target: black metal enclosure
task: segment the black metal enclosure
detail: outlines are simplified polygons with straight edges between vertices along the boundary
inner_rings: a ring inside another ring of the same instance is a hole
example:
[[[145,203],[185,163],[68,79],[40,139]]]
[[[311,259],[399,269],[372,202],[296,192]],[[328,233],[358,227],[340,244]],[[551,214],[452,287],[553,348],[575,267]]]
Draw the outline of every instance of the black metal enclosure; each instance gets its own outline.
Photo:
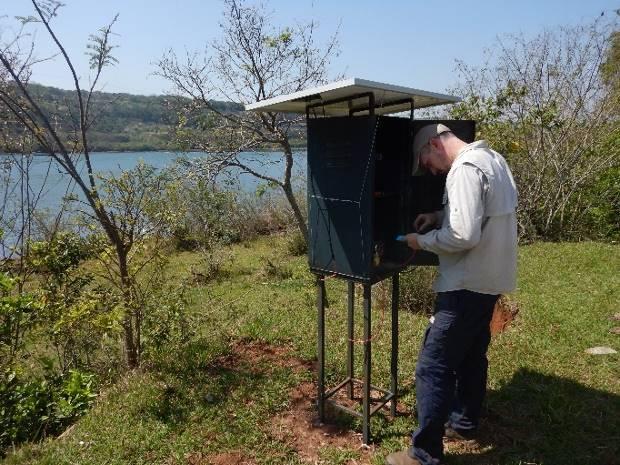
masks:
[[[374,283],[392,275],[411,265],[437,265],[437,256],[427,252],[414,252],[404,243],[396,240],[396,236],[413,231],[413,222],[419,213],[434,211],[442,208],[445,177],[416,172],[416,165],[412,151],[413,139],[418,130],[427,124],[440,122],[447,125],[460,138],[467,142],[474,141],[475,125],[474,121],[418,120],[386,116],[367,115],[314,118],[308,119],[308,193],[309,263],[312,271],[322,275],[334,275],[359,282]]]

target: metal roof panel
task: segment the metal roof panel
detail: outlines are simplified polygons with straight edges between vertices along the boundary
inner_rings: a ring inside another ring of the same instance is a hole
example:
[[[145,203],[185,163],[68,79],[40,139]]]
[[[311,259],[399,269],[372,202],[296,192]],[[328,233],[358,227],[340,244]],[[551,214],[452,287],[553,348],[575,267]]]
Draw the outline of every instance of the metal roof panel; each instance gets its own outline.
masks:
[[[298,113],[306,113],[306,106],[328,101],[347,98],[352,98],[351,103],[352,108],[366,108],[368,104],[368,97],[354,97],[357,95],[372,92],[375,98],[375,114],[381,114],[396,113],[410,110],[410,104],[407,100],[413,99],[415,108],[422,108],[451,103],[460,101],[459,97],[441,94],[418,89],[383,83],[356,78],[350,78],[321,86],[245,105],[246,111]],[[331,116],[348,115],[350,108],[349,101],[340,102],[320,107],[320,113]],[[390,102],[402,102],[391,106]],[[368,111],[360,111],[360,115]]]

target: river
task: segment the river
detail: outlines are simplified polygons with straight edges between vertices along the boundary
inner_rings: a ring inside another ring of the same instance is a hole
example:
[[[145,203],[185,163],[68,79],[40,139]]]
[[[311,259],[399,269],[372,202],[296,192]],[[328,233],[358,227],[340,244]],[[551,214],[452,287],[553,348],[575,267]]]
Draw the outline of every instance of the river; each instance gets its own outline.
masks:
[[[81,197],[81,194],[61,167],[47,156],[43,155],[31,156],[28,173],[31,197],[38,196],[37,210],[54,216],[62,204],[62,199],[69,193],[74,192]],[[182,153],[168,152],[98,152],[91,154],[91,161],[94,171],[110,177],[132,168],[140,161],[161,169],[173,164],[178,157],[196,159],[208,157],[209,153],[199,152]],[[15,212],[19,211],[22,195],[19,189],[22,172],[17,165],[21,160],[18,155],[0,154],[0,194],[2,198],[2,221],[0,227],[5,230],[5,241],[11,234],[6,222],[11,222]],[[239,156],[248,166],[272,177],[280,178],[284,171],[284,161],[281,152],[245,152]],[[237,171],[230,171],[237,183],[234,187],[252,193],[264,181],[245,173]],[[293,174],[296,184],[303,186],[306,167],[306,152],[295,152]],[[80,172],[85,172],[83,159],[77,163]]]

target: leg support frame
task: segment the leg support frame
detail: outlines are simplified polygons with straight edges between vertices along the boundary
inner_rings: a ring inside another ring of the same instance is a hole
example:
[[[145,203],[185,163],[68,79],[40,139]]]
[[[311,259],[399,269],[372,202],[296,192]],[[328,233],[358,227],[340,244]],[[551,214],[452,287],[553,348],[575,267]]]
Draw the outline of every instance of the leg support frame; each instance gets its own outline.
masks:
[[[391,352],[390,375],[390,390],[385,390],[371,384],[372,365],[371,360],[371,346],[372,342],[371,327],[371,284],[363,284],[363,366],[361,379],[355,378],[354,373],[354,320],[355,286],[353,281],[348,281],[347,344],[347,377],[330,391],[325,391],[325,285],[323,276],[318,276],[317,287],[318,335],[318,394],[317,398],[318,414],[320,422],[325,422],[325,404],[329,403],[333,407],[362,419],[363,444],[370,444],[370,417],[390,402],[390,412],[392,416],[396,416],[398,360],[398,319],[399,275],[395,274],[392,278],[391,313]],[[352,400],[361,400],[362,408],[360,412],[339,403],[332,399],[334,395],[346,387],[347,397]],[[361,399],[355,399],[354,394],[354,386],[361,388]],[[371,398],[371,390],[376,391],[383,395],[379,398]]]

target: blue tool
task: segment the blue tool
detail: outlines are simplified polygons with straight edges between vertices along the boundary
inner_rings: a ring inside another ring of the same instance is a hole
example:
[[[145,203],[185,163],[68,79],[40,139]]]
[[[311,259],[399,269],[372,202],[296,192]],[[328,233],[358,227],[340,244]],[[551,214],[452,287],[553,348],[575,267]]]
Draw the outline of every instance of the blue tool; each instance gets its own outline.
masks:
[[[406,236],[402,235],[398,235],[397,237],[396,235],[396,241],[407,242],[407,240]]]

